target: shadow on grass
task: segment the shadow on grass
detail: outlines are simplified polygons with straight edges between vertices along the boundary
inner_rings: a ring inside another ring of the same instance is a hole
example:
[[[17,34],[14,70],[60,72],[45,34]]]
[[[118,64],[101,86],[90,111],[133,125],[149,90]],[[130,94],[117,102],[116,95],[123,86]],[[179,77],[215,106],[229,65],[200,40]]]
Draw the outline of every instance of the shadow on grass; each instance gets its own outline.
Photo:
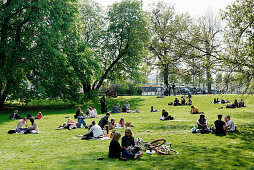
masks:
[[[74,115],[76,111],[77,107],[81,107],[83,111],[84,112],[85,112],[87,107],[94,106],[95,106],[96,109],[98,114],[101,114],[101,110],[100,103],[99,101],[93,103],[89,102],[81,106],[71,106],[67,103],[63,103],[62,101],[57,101],[54,106],[54,102],[50,102],[47,104],[47,100],[39,102],[37,102],[37,105],[33,105],[29,106],[30,105],[24,106],[10,106],[0,110],[0,124],[11,121],[9,118],[15,109],[19,110],[19,113],[18,113],[20,117],[26,117],[28,113],[34,115],[32,116],[37,116],[38,112],[42,112],[45,118],[48,115],[65,114]],[[126,98],[121,97],[117,98],[108,98],[106,99],[108,106],[108,111],[112,111],[112,106],[117,103],[118,103],[122,106],[128,101],[130,105],[132,110],[133,110],[141,106],[141,102],[145,100],[146,99],[136,98],[131,98],[127,100]],[[69,117],[73,119],[73,116]]]

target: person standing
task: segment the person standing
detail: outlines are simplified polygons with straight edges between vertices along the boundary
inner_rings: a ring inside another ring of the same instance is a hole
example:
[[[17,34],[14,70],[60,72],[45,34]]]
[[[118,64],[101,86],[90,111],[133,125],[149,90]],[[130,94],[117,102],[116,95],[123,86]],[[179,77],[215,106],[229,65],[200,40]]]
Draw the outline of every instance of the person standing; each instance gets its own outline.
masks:
[[[175,84],[173,82],[172,87],[172,89],[174,96],[176,95],[175,90]]]
[[[104,94],[100,100],[101,106],[101,113],[106,113],[107,112],[107,108],[105,96]]]

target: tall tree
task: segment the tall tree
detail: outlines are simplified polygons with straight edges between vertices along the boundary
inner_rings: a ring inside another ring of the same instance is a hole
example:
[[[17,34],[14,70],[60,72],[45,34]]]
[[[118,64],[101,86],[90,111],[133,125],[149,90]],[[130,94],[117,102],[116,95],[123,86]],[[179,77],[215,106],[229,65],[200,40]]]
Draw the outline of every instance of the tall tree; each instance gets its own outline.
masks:
[[[222,17],[226,22],[225,35],[226,51],[225,55],[221,56],[221,58],[224,62],[226,66],[234,71],[242,74],[242,79],[247,83],[245,87],[249,87],[254,78],[254,0],[236,0],[233,4],[228,6],[222,13]]]
[[[70,0],[59,1],[55,0],[50,1],[44,0],[6,0],[0,2],[0,58],[0,106],[1,108],[8,95],[13,96],[27,91],[28,82],[31,82],[37,97],[41,96],[48,97],[60,97],[69,98],[73,91],[77,91],[78,86],[71,74],[71,70],[69,66],[67,57],[64,51],[64,47],[71,45],[71,42],[75,41],[70,36],[73,32],[73,26],[77,17],[76,1]],[[70,42],[67,44],[64,42]]]
[[[141,66],[142,62],[142,58],[145,57],[145,48],[149,40],[149,33],[147,27],[147,21],[140,1],[132,0],[125,0],[119,3],[115,3],[109,7],[106,19],[105,20],[105,26],[100,35],[98,46],[91,41],[87,43],[91,45],[92,49],[96,51],[96,57],[98,65],[101,68],[95,72],[93,79],[89,80],[89,83],[85,83],[92,85],[87,88],[91,90],[99,89],[103,83],[105,79],[110,80],[118,80],[120,79],[125,80],[128,78],[132,78],[136,77],[137,73]],[[92,38],[95,34],[90,31]]]
[[[174,6],[167,4],[163,2],[159,2],[155,4],[150,15],[151,24],[152,40],[151,44],[149,48],[154,56],[158,58],[158,62],[159,68],[163,74],[164,84],[168,89],[169,84],[168,79],[169,73],[174,74],[178,69],[178,64],[180,63],[180,59],[185,55],[187,47],[186,44],[181,41],[177,41],[179,40],[174,37],[183,37],[187,27],[188,27],[189,18],[188,15],[183,14],[177,15],[174,9]]]

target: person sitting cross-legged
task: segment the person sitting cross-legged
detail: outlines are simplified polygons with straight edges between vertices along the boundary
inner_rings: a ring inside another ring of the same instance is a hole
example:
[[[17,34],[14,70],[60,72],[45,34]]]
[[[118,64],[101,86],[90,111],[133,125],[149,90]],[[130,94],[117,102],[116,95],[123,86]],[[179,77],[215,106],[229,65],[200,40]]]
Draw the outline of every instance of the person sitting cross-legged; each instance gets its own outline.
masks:
[[[132,132],[130,128],[126,128],[125,132],[125,136],[122,137],[122,148],[126,149],[127,150],[133,152],[131,153],[136,153],[141,150],[140,149],[139,147],[135,147],[134,137],[132,136]]]
[[[30,118],[30,120],[32,127],[28,127],[28,129],[31,130],[26,132],[28,133],[35,134],[39,133],[39,129],[37,124],[34,120],[34,118]]]
[[[110,115],[109,111],[108,113],[107,111],[106,116],[102,117],[100,121],[99,122],[99,126],[102,128],[100,129],[104,129],[104,126],[108,124],[108,119]]]
[[[234,129],[236,129],[233,121],[231,120],[229,115],[228,115],[224,117],[225,121],[226,129],[227,132],[232,132],[236,130]]]
[[[191,106],[191,109],[190,114],[200,114],[199,109],[197,107]]]
[[[27,122],[27,118],[25,117],[21,119],[20,119],[17,124],[16,129],[16,133],[22,133],[26,132],[28,127]],[[26,128],[23,128],[24,125]]]
[[[159,119],[164,120],[170,120],[171,116],[168,116],[168,112],[167,111],[166,112],[164,108],[162,111],[162,117]]]
[[[129,159],[136,159],[140,158],[143,154],[142,152],[140,153],[134,154],[121,147],[119,141],[121,137],[121,134],[119,132],[115,132],[113,138],[110,143],[109,148],[109,155],[107,155],[111,158],[121,158],[121,156],[126,158]]]
[[[222,119],[222,115],[220,113],[218,116],[218,120],[217,120],[214,122],[215,126],[215,134],[226,134],[226,129],[225,122],[220,119]]]
[[[97,126],[95,121],[92,121],[92,126],[88,132],[87,134],[83,135],[78,135],[76,134],[77,137],[83,137],[81,138],[82,140],[85,139],[100,138],[104,137],[103,136],[103,133],[101,128],[98,124]]]
[[[205,119],[205,115],[201,114],[199,119],[197,121],[198,129],[204,130],[208,130],[207,127],[207,120]]]

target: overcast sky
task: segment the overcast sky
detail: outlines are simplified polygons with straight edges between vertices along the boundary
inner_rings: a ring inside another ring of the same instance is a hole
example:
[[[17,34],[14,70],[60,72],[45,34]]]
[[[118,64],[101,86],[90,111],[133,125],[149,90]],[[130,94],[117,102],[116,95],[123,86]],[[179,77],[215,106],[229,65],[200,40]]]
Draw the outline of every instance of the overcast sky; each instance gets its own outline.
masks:
[[[212,10],[213,12],[218,14],[220,9],[223,9],[228,5],[232,4],[235,0],[164,0],[164,2],[170,3],[175,5],[175,7],[176,11],[180,13],[184,13],[188,12],[192,17],[197,17],[203,14],[208,10]],[[110,5],[115,2],[119,2],[122,0],[95,0],[103,6],[106,7],[109,5]],[[158,2],[160,0],[143,0],[144,8],[145,10],[149,9],[149,4]]]

